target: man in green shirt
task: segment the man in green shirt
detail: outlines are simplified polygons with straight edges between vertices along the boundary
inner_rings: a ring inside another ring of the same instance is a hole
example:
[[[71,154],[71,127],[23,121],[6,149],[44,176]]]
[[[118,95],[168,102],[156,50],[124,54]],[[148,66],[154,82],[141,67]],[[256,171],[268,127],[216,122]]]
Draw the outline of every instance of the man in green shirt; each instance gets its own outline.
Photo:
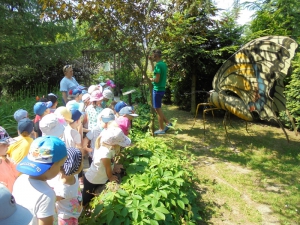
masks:
[[[165,62],[163,62],[161,58],[162,54],[160,50],[154,50],[152,55],[153,56],[149,57],[151,62],[152,68],[154,68],[153,74],[153,78],[149,78],[152,82],[153,86],[153,106],[158,115],[159,126],[159,130],[155,131],[154,134],[165,134],[165,133],[169,128],[172,125],[167,119],[164,115],[161,108],[161,104],[163,96],[164,96],[166,83],[167,75],[167,70],[168,70],[167,66]],[[153,62],[154,60],[156,63],[155,68]],[[164,124],[165,122],[166,126],[164,128]]]

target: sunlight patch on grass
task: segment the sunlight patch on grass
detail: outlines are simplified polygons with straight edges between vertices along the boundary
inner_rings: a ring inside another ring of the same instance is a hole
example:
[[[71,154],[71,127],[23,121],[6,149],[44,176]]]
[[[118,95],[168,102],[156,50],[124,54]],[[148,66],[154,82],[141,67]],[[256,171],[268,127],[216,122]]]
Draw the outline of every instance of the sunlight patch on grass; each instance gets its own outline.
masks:
[[[208,221],[223,225],[222,218],[230,220],[235,224],[258,224],[266,222],[280,224],[297,224],[300,220],[300,197],[299,193],[300,183],[300,156],[299,147],[300,143],[299,136],[295,136],[293,132],[286,130],[289,136],[290,142],[288,143],[281,129],[271,124],[264,122],[263,124],[249,123],[248,128],[249,134],[245,128],[245,122],[238,119],[232,118],[231,122],[233,127],[228,124],[228,129],[229,141],[226,137],[225,131],[222,122],[223,118],[217,118],[207,117],[205,134],[204,136],[203,122],[201,118],[198,118],[194,127],[192,128],[193,120],[193,116],[187,112],[177,110],[175,106],[169,106],[166,114],[178,117],[178,121],[177,126],[182,130],[177,134],[176,144],[178,147],[186,145],[188,150],[199,158],[193,164],[199,175],[201,182],[200,186],[204,191],[203,195],[207,201],[208,209],[214,216]],[[246,195],[253,205],[244,206]],[[234,219],[232,215],[236,211],[240,212],[239,218]],[[266,209],[266,213],[262,215],[263,211],[262,209]],[[245,173],[238,172],[239,169]],[[248,170],[253,171],[248,174]],[[225,182],[220,183],[220,179]]]

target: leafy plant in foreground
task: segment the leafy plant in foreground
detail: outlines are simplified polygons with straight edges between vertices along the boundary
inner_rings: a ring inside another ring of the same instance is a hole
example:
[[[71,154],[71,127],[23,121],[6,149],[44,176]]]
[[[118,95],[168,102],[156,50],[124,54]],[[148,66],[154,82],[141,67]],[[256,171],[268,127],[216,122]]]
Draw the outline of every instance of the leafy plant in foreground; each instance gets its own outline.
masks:
[[[185,151],[171,150],[162,140],[144,136],[144,137],[135,141],[137,145],[124,151],[125,156],[122,160],[126,173],[119,188],[115,188],[117,184],[109,184],[106,190],[94,199],[92,203],[92,215],[81,219],[80,224],[158,224],[195,224],[197,220],[201,220],[199,213],[201,209],[196,204],[198,196],[197,192],[193,189],[194,179],[194,175],[191,168],[187,167],[191,158],[186,155]]]

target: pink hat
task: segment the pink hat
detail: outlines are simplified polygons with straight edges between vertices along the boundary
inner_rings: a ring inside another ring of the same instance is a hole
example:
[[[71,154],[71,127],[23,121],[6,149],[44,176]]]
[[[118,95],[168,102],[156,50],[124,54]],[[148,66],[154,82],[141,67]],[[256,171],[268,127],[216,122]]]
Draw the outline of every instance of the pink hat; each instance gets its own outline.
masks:
[[[106,85],[110,86],[111,88],[115,88],[116,86],[112,80],[107,80]]]
[[[122,117],[120,117],[116,119],[116,123],[117,123],[119,127],[127,137],[128,133],[129,135],[129,130],[131,126],[131,124],[130,120],[126,117],[120,116]]]
[[[90,101],[92,102],[95,101],[99,101],[103,99],[103,96],[100,90],[96,90],[92,92],[90,97]]]
[[[123,147],[126,147],[130,145],[131,144],[131,140],[127,137],[119,127],[111,127],[106,129],[105,129],[101,132],[100,137],[101,135],[101,143],[104,143],[112,146],[115,145],[119,145]]]

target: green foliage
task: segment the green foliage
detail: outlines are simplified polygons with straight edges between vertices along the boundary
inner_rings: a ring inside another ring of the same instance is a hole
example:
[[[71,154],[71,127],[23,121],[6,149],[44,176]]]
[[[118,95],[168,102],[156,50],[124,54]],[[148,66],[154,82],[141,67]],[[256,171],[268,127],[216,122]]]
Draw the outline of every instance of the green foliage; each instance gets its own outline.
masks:
[[[286,87],[285,93],[287,101],[286,103],[286,107],[294,118],[295,120],[296,126],[299,131],[300,125],[300,97],[299,93],[300,87],[300,53],[297,53],[295,58],[293,61],[293,72],[291,76],[289,84]],[[281,115],[281,119],[285,122],[286,126],[291,127],[291,123],[289,119],[285,114],[284,111]]]
[[[121,88],[123,88],[127,86],[138,87],[139,87],[141,80],[141,76],[142,78],[141,72],[139,68],[135,68],[134,72],[130,69],[125,67],[122,67],[122,68],[116,71],[116,78],[117,78],[115,82],[119,84]]]
[[[22,0],[13,1],[5,0],[0,2],[0,22],[1,26],[0,43],[0,88],[10,93],[13,93],[23,87],[31,89],[33,84],[42,83],[48,83],[49,86],[56,86],[63,76],[62,69],[65,62],[81,55],[81,48],[86,40],[78,30],[74,25],[74,21],[70,20],[66,21],[52,20],[48,18],[44,18],[41,14],[42,9],[37,0],[30,0],[26,1]]]
[[[135,90],[135,91],[131,93],[131,100],[132,104],[138,104],[140,103],[145,104],[147,101],[147,95],[149,92],[148,87],[145,85],[141,85],[138,87],[127,86],[122,89],[122,93],[124,93],[128,91]],[[129,95],[123,95],[122,98],[122,100],[128,104],[129,104]]]
[[[131,136],[138,135],[140,131],[144,132],[148,131],[149,127],[149,123],[150,123],[149,119],[151,116],[151,106],[148,104],[139,104],[134,108],[136,109],[135,111],[139,116],[134,119],[133,121],[133,125],[134,129],[131,130]],[[134,131],[139,130],[136,132]]]
[[[279,35],[290,36],[295,39],[299,37],[300,33],[298,26],[300,19],[299,13],[300,3],[298,0],[273,0],[269,1],[252,2],[252,3],[248,2],[246,6],[251,9],[256,9],[255,17],[251,24],[250,28],[253,33],[260,32],[261,36],[270,35]]]
[[[206,96],[202,94],[196,94],[197,91],[208,91],[212,89],[212,81],[215,74],[224,61],[232,54],[233,54],[240,44],[239,42],[243,27],[237,25],[234,13],[229,12],[224,14],[220,21],[209,18],[216,13],[216,8],[210,4],[202,4],[206,1],[195,1],[192,5],[185,10],[176,12],[172,18],[168,20],[168,25],[161,47],[164,51],[165,56],[169,69],[169,83],[171,91],[171,100],[182,109],[189,110],[195,108],[198,103],[206,101]],[[195,102],[191,97],[195,96]]]
[[[82,218],[79,224],[171,224],[194,224],[202,218],[198,215],[201,210],[196,202],[199,197],[196,191],[192,188],[196,180],[192,168],[189,163],[193,158],[187,155],[185,151],[175,150],[166,145],[163,140],[144,135],[134,137],[135,146],[124,150],[124,154],[123,164],[126,169],[126,175],[123,179],[120,188],[115,188],[111,185],[97,197],[95,197],[92,203],[92,212],[91,216]]]
[[[48,94],[47,89],[47,85],[36,85],[32,90],[26,89],[28,88],[23,88],[18,91],[12,96],[8,96],[0,98],[0,126],[4,127],[9,134],[13,137],[18,136],[17,131],[17,123],[13,116],[15,111],[22,108],[28,112],[29,118],[33,119],[35,116],[33,112],[33,107],[36,102],[36,96],[42,96]],[[60,95],[58,88],[52,90],[52,94],[53,93]]]

